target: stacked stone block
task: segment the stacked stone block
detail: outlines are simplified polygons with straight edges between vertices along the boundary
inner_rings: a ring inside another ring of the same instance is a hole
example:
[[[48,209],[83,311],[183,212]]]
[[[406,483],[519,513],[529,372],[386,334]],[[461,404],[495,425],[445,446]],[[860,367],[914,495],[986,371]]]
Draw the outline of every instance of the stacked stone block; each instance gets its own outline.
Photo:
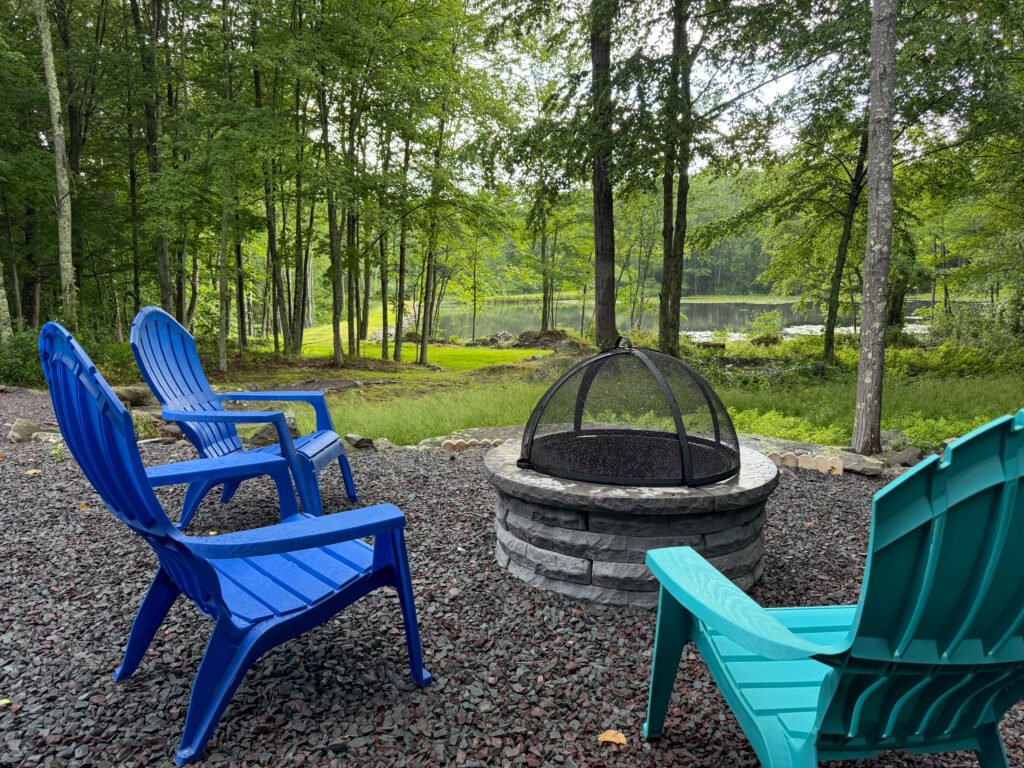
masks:
[[[508,444],[490,451],[485,459],[486,473],[496,492],[496,560],[511,574],[535,586],[601,604],[657,607],[657,583],[643,562],[648,549],[691,545],[743,589],[750,589],[762,575],[764,555],[765,502],[778,482],[778,469],[764,455],[742,447],[740,475],[732,480],[701,488],[636,488],[590,484],[550,477],[517,467],[518,445]]]

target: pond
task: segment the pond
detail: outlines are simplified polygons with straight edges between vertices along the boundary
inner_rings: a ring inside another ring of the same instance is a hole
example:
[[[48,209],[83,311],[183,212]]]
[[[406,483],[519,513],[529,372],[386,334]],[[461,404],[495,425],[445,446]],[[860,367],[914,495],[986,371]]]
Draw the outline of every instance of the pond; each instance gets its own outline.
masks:
[[[795,310],[792,302],[765,303],[760,297],[758,302],[729,301],[715,302],[687,302],[684,297],[681,308],[686,321],[681,325],[684,331],[701,337],[721,329],[744,330],[757,315],[775,309],[782,313],[784,325],[805,332],[812,332],[823,323],[823,315],[814,308],[805,315]],[[499,331],[507,331],[516,334],[529,330],[538,330],[540,326],[540,302],[489,302],[479,306],[476,324],[476,338],[491,336]],[[467,304],[451,304],[441,308],[438,336],[457,336],[461,339],[469,339],[472,331],[472,306]],[[555,326],[580,328],[582,307],[580,301],[561,301],[556,303]],[[642,329],[655,331],[658,325],[657,308],[655,307],[643,317]],[[629,311],[617,314],[618,328],[626,329],[629,325]],[[928,302],[908,301],[905,308],[908,315]],[[583,324],[588,325],[592,322],[593,305],[587,302]],[[852,326],[852,317],[840,317],[839,326]]]

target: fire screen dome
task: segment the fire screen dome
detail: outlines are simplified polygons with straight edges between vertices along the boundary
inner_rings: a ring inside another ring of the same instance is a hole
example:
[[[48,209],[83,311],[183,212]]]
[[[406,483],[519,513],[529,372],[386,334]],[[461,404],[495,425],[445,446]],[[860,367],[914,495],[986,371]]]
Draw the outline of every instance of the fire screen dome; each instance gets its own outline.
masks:
[[[699,486],[732,477],[740,471],[739,441],[725,408],[708,383],[689,366],[674,357],[648,349],[634,348],[628,338],[618,337],[615,346],[575,365],[546,392],[532,413],[525,430],[518,466],[553,476],[596,483],[641,486]]]

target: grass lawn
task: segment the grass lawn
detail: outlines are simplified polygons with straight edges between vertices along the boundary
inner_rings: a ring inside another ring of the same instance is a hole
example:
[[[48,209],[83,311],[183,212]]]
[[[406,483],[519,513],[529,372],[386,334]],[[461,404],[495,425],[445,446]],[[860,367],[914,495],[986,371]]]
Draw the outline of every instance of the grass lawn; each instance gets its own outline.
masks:
[[[424,390],[414,391],[405,386],[385,386],[346,392],[331,398],[331,410],[339,431],[386,438],[398,444],[413,444],[421,440],[465,428],[524,424],[547,386],[527,380],[516,367],[484,379],[461,383],[455,377]],[[1006,374],[995,374],[964,379],[887,381],[883,406],[883,429],[901,429],[916,445],[935,446],[948,437],[956,437],[994,418],[1024,407],[1024,379]],[[726,387],[719,390],[740,432],[835,445],[850,443],[854,410],[855,382],[847,381],[784,387],[769,391]]]

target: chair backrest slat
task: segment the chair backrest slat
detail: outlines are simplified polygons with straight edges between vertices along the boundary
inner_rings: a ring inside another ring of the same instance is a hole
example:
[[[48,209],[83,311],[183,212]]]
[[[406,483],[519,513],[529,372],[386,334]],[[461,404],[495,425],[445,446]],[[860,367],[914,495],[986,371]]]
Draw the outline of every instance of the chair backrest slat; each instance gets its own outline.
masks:
[[[194,338],[171,316],[158,307],[147,307],[140,312],[133,322],[130,339],[133,352],[143,376],[161,404],[179,411],[214,411],[223,410],[202,368]],[[234,425],[224,423],[182,422],[183,433],[204,457],[222,456],[241,450],[242,445]]]
[[[190,597],[202,611],[213,617],[221,610],[219,583],[207,562],[192,555],[179,532],[169,520],[148,482],[135,439],[131,416],[70,333],[56,323],[48,323],[40,333],[39,344],[41,365],[46,378],[59,428],[68,448],[110,512],[146,540],[183,593]]]
[[[998,718],[1018,699],[1007,696],[1007,691],[1024,691],[1024,488],[1024,410],[984,426],[950,445],[942,459],[931,457],[879,492],[874,501],[870,552],[851,651],[831,661],[837,668],[836,688],[823,724],[825,742],[862,739],[870,743],[890,741],[908,744],[927,738],[952,741],[970,737],[987,718]]]

